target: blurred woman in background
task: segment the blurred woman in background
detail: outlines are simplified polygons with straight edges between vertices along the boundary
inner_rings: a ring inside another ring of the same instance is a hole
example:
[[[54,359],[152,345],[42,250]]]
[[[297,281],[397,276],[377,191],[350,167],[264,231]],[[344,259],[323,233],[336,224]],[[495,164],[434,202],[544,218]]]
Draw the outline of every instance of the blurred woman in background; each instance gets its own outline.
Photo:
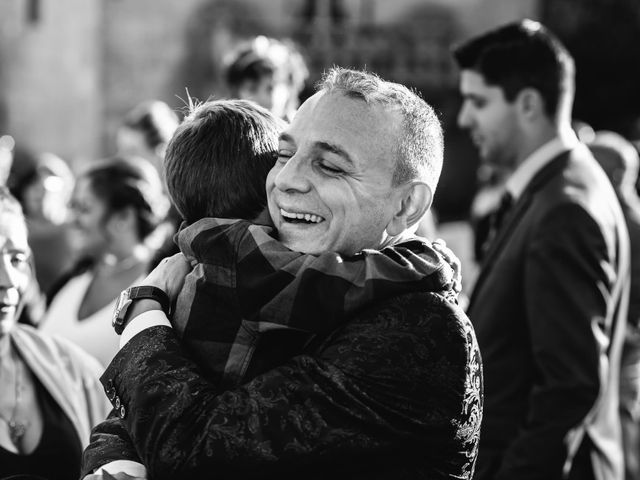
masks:
[[[75,225],[84,238],[86,255],[71,272],[51,294],[49,307],[42,322],[42,331],[59,334],[69,339],[97,358],[106,366],[118,349],[118,339],[111,326],[111,319],[116,298],[122,290],[144,278],[152,251],[145,242],[166,214],[169,203],[162,187],[159,175],[150,163],[140,157],[117,157],[96,163],[78,178],[72,201]]]
[[[48,336],[31,327],[17,323],[24,299],[24,293],[34,279],[30,261],[31,252],[27,240],[27,229],[20,205],[5,187],[0,187],[0,448],[0,478],[23,474],[51,480],[78,478],[82,449],[88,444],[90,429],[107,415],[110,407],[98,380],[101,368],[97,361],[66,340]]]
[[[21,177],[15,184],[12,191],[22,206],[28,224],[29,242],[33,254],[37,281],[42,291],[47,292],[58,279],[61,273],[66,271],[74,264],[79,246],[77,238],[69,224],[69,204],[75,181],[74,176],[64,160],[51,153],[33,154],[32,165],[26,169]]]
[[[138,156],[144,158],[152,163],[158,172],[162,174],[162,164],[166,147],[179,123],[178,115],[164,102],[159,100],[148,100],[137,105],[125,115],[116,133],[116,147],[119,155],[129,156]]]
[[[242,43],[227,55],[225,62],[225,79],[230,97],[253,101],[259,105],[269,110],[276,116],[289,122],[300,104],[300,96],[309,73],[304,59],[292,41],[287,39],[280,40],[260,35],[246,42]]]

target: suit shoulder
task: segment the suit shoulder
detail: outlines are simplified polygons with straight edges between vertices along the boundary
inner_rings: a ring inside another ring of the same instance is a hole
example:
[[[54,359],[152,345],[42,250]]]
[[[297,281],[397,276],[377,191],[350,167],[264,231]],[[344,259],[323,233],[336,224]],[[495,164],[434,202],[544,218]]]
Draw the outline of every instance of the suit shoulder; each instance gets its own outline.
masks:
[[[480,356],[474,330],[469,319],[462,309],[438,294],[429,292],[403,294],[379,302],[356,315],[346,323],[340,331],[339,335],[346,344],[355,345],[361,343],[372,345],[380,345],[380,353],[384,355],[394,349],[401,348],[414,355],[407,355],[402,361],[410,361],[409,356],[422,357],[419,361],[428,362],[446,361],[459,380],[463,381],[470,373],[467,369],[472,362],[479,362]]]
[[[378,302],[356,315],[354,323],[362,323],[375,324],[381,322],[391,323],[411,329],[420,329],[426,326],[432,326],[441,325],[443,329],[453,332],[466,330],[470,325],[469,319],[459,306],[446,299],[443,295],[432,292],[412,292],[387,299]]]
[[[591,154],[585,149],[577,148],[568,155],[564,168],[540,189],[545,194],[540,196],[549,203],[581,203],[594,200],[608,200],[616,196],[608,179]]]

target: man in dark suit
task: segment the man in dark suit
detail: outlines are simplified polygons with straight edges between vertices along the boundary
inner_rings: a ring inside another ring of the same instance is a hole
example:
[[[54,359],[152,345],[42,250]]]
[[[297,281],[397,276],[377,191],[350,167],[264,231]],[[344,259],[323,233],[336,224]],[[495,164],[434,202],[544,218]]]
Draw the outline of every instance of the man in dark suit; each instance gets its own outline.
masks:
[[[629,240],[620,208],[609,182],[587,148],[579,143],[570,126],[574,84],[574,65],[571,56],[555,36],[537,22],[525,20],[490,31],[457,47],[453,53],[461,70],[460,89],[464,100],[458,119],[459,126],[468,129],[483,161],[511,170],[501,210],[495,214],[494,229],[468,309],[478,337],[485,371],[485,406],[477,471],[477,479],[621,479],[623,474],[618,405],[618,375],[629,289]]]

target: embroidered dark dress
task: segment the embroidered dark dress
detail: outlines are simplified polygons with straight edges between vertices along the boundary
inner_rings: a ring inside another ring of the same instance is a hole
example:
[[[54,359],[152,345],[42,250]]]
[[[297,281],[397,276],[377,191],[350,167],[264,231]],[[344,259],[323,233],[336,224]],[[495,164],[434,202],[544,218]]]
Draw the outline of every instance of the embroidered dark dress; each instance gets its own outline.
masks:
[[[18,474],[17,478],[26,478],[22,475],[39,476],[47,480],[76,480],[80,473],[80,463],[82,450],[80,441],[73,425],[49,393],[37,379],[35,383],[36,394],[42,413],[44,423],[42,435],[38,445],[34,451],[28,455],[15,454],[5,449],[0,446],[0,480],[4,480]]]

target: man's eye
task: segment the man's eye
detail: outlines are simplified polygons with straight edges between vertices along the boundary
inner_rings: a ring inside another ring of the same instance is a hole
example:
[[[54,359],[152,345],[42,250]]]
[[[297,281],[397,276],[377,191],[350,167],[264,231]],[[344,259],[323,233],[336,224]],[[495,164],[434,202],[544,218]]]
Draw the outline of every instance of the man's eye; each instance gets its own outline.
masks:
[[[343,170],[334,166],[325,163],[321,163],[320,166],[321,169],[332,174],[338,174],[343,173]]]

